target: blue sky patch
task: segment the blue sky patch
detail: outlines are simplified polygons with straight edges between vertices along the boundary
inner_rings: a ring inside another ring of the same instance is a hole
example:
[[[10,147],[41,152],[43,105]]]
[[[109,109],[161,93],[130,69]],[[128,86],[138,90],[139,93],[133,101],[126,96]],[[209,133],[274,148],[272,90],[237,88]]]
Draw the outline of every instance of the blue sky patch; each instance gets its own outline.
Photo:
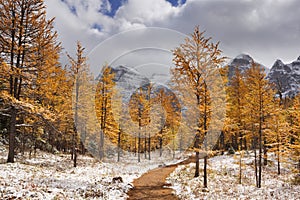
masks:
[[[172,6],[176,7],[180,5],[182,5],[186,3],[186,0],[165,0],[171,3],[172,5]]]
[[[126,0],[108,0],[111,6],[111,11],[109,12],[103,13],[111,17],[114,17],[116,12],[119,8],[120,7],[128,1]]]
[[[102,29],[101,25],[95,23],[95,24],[92,25],[92,29],[97,29],[95,30],[101,31]]]

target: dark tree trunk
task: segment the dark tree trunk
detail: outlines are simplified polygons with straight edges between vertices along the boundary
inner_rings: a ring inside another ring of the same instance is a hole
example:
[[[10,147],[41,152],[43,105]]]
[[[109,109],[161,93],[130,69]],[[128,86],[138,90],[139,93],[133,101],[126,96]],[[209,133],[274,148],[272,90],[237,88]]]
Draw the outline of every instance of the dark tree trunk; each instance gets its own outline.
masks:
[[[139,119],[139,126],[138,141],[138,162],[140,162],[140,158],[141,148],[141,119]]]
[[[75,148],[74,153],[74,164],[73,162],[74,165],[72,166],[77,167],[77,148]]]
[[[159,145],[160,153],[160,157],[162,157],[162,146],[163,140],[161,135],[159,138]],[[162,130],[161,133],[162,135]]]
[[[257,139],[258,138],[254,137],[253,145],[254,153],[254,159],[255,157],[254,161],[255,173],[256,186],[258,187],[258,176],[257,161],[257,154],[256,150],[257,144]]]
[[[224,154],[225,146],[224,132],[222,130],[221,133],[220,138],[220,142],[221,154],[223,155]]]
[[[103,160],[104,156],[104,135],[103,131],[105,130],[101,130],[100,133],[100,142],[99,149],[100,147],[99,152],[99,156],[100,160]]]
[[[259,135],[259,152],[258,167],[258,186],[256,187],[261,188],[262,172],[262,135],[261,124],[260,122]]]
[[[277,144],[278,142],[277,149],[277,166],[278,174],[279,176],[281,172],[280,171],[280,145],[279,141],[280,143],[279,139],[279,135],[277,135]]]
[[[209,156],[205,155],[204,160],[204,188],[207,188],[207,161],[208,157]]]
[[[151,160],[151,142],[150,131],[148,134],[148,150],[149,156],[148,154],[148,159]]]
[[[263,144],[263,151],[264,155],[263,156],[263,160],[264,166],[267,166],[267,157],[268,159],[267,154],[267,144],[266,137],[264,137],[263,141],[264,139]]]
[[[196,135],[194,146],[195,150],[196,148],[196,153],[195,162],[196,166],[195,173],[194,177],[199,177],[199,148],[200,138],[199,133],[200,135],[199,131]]]
[[[15,146],[15,141],[16,125],[16,119],[17,111],[15,107],[13,105],[11,108],[10,114],[11,116],[10,121],[9,138],[9,150],[7,162],[9,163],[13,163],[14,162],[14,158],[15,152],[14,154]]]
[[[147,139],[146,134],[145,132],[144,145],[144,156],[146,160],[147,158]]]
[[[120,157],[121,145],[121,131],[119,128],[118,137],[118,156],[117,161],[119,162],[120,161]]]

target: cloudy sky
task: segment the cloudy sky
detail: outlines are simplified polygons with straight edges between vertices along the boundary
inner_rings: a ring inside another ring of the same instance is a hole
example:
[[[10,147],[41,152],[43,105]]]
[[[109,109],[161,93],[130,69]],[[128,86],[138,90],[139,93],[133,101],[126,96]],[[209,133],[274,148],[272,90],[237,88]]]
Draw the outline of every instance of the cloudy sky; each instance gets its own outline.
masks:
[[[296,0],[180,0],[45,0],[47,8],[47,13],[48,17],[56,17],[55,28],[58,32],[64,48],[64,52],[74,53],[77,40],[81,41],[87,52],[91,51],[102,42],[116,34],[125,31],[148,27],[159,27],[177,31],[186,34],[192,33],[195,25],[199,25],[201,30],[206,30],[206,36],[212,37],[214,41],[220,41],[220,47],[223,51],[225,56],[234,57],[241,53],[248,53],[257,61],[268,67],[272,66],[276,59],[280,59],[286,63],[295,60],[300,54],[300,1]],[[111,43],[108,47],[106,53],[118,49],[118,43]],[[151,42],[151,34],[146,37]]]

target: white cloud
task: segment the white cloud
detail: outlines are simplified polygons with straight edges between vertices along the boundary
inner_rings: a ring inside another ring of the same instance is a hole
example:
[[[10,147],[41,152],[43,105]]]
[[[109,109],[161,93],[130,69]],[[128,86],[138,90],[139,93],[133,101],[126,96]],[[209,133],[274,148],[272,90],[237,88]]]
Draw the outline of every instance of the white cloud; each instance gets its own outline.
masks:
[[[167,20],[169,16],[176,15],[178,12],[180,8],[178,7],[172,7],[171,3],[168,2],[164,0],[153,0],[149,1],[137,0],[128,0],[128,2],[120,8],[116,14],[116,19],[120,19],[124,18],[128,21],[137,22],[143,24],[151,25],[156,23],[154,22],[157,22]]]
[[[68,3],[64,3],[59,0],[45,0],[47,7],[48,16],[52,17],[56,16],[55,27],[58,31],[63,45],[68,52],[72,53],[75,49],[75,44],[77,40],[81,41],[88,51],[105,39],[121,31],[144,27],[155,26],[169,28],[188,34],[192,32],[195,25],[200,25],[201,30],[206,30],[207,36],[212,36],[215,41],[221,41],[221,47],[226,55],[232,57],[244,52],[249,52],[253,57],[267,66],[270,67],[277,58],[281,58],[286,62],[297,58],[300,53],[300,19],[298,15],[300,12],[300,2],[296,0],[268,0],[264,1],[256,0],[239,1],[235,0],[216,0],[212,1],[208,0],[189,0],[183,5],[178,7],[174,7],[168,2],[164,0],[129,0],[122,5],[113,18],[102,13],[105,11],[110,12],[112,8],[107,0],[64,0]],[[76,15],[70,11],[76,9]],[[115,46],[111,50],[119,47]]]

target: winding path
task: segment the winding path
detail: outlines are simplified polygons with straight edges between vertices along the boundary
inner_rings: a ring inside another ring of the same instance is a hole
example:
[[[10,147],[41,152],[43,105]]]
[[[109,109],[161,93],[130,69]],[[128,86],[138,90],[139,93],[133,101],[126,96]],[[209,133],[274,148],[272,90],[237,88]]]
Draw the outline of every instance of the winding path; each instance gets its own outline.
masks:
[[[177,164],[161,167],[151,170],[148,172],[144,174],[139,178],[134,180],[133,182],[134,188],[132,189],[127,193],[129,197],[128,200],[178,200],[179,198],[174,194],[173,193],[173,189],[165,187],[170,185],[165,183],[166,179],[169,175],[169,174],[173,172],[178,165],[181,165],[190,163],[195,161],[195,157],[191,157],[182,162]]]

